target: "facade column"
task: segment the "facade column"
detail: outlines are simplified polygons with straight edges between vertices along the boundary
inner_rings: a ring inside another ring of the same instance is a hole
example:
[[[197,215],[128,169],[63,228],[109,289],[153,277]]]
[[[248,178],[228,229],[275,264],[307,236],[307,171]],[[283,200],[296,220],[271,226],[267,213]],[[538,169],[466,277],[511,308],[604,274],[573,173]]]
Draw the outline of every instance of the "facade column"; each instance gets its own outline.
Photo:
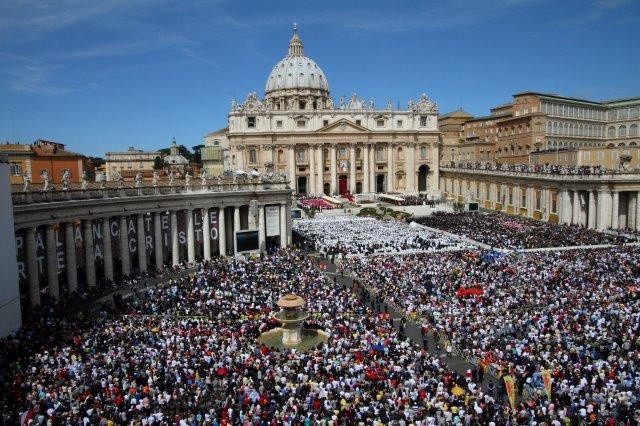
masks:
[[[393,148],[390,143],[387,147],[387,182],[386,191],[387,193],[392,192],[394,187],[393,176]]]
[[[280,212],[280,247],[284,249],[287,245],[288,237],[287,239],[288,234],[287,229],[287,206],[285,202],[279,206]]]
[[[589,199],[587,217],[587,227],[591,229],[596,229],[596,208],[595,191],[591,190],[593,191],[588,191],[588,195]]]
[[[147,272],[147,263],[145,241],[144,216],[141,212],[137,216],[137,244],[138,264],[140,272]]]
[[[322,146],[319,146],[316,151],[317,165],[317,194],[322,195],[324,194],[324,180],[323,182],[324,174],[323,149]]]
[[[202,209],[202,216],[203,224],[202,222],[203,236],[203,256],[205,260],[211,259],[211,249],[210,240],[211,236],[210,223],[210,216],[209,209],[205,208],[206,209]]]
[[[95,287],[96,283],[95,267],[94,246],[93,233],[91,220],[89,219],[83,221],[84,237],[85,261],[85,271],[86,283],[89,288]]]
[[[76,251],[74,236],[73,222],[65,222],[65,259],[67,279],[67,289],[68,293],[74,292],[77,288],[77,274]]]
[[[535,209],[535,191],[533,187],[529,187],[528,190],[528,194],[527,198],[528,204],[528,209],[527,213],[528,217],[533,218],[533,214]]]
[[[307,157],[309,165],[309,182],[307,182],[307,193],[311,195],[315,193],[316,189],[316,184],[315,186],[316,181],[315,177],[316,173],[315,162],[315,146],[308,146],[308,155]]]
[[[363,162],[363,193],[370,193],[370,174],[369,151],[369,145],[365,143],[362,148]]]
[[[520,215],[520,208],[519,208],[521,200],[519,196],[520,192],[520,186],[518,185],[514,185],[512,190],[513,198],[513,202],[514,214],[516,215]]]
[[[218,208],[218,233],[219,255],[222,256],[226,256],[226,231],[225,214],[225,210],[223,205]]]
[[[113,268],[112,245],[111,237],[110,218],[106,217],[102,219],[102,229],[104,249],[104,275],[106,280],[113,281]]]
[[[418,193],[415,183],[416,172],[415,167],[415,146],[410,144],[407,148],[407,151],[405,157],[406,171],[405,169],[406,179],[406,187],[405,192],[412,193]]]
[[[290,146],[288,150],[288,168],[290,184],[291,189],[293,189],[296,193],[297,191],[296,166],[295,163],[295,146]]]
[[[331,186],[330,191],[332,196],[338,192],[337,183],[337,171],[336,148],[336,144],[331,144],[329,152],[330,158],[330,172]]]
[[[192,209],[188,209],[186,212],[187,216],[187,254],[188,262],[192,265],[195,261],[195,242],[194,219],[194,213]]]
[[[370,192],[377,193],[376,176],[376,172],[377,168],[375,156],[376,154],[375,144],[369,145],[369,174],[368,178],[370,182]]]
[[[611,226],[614,230],[619,228],[619,191],[615,190],[616,191],[612,191],[612,195],[611,218]]]
[[[350,176],[349,179],[349,191],[352,195],[356,193],[356,163],[355,148],[355,144],[349,144],[349,160],[350,164],[349,171]]]
[[[29,295],[30,306],[34,307],[40,304],[40,291],[39,276],[36,247],[35,228],[27,228],[25,235],[26,254],[27,262],[28,293]]]
[[[179,265],[180,261],[179,256],[179,247],[178,234],[177,211],[171,211],[170,214],[171,236],[172,246],[172,265],[175,266]]]
[[[57,301],[60,297],[58,275],[56,244],[56,225],[50,223],[46,228],[45,248],[46,252],[47,278],[49,289],[49,293],[53,299]]]
[[[265,223],[265,210],[264,205],[258,204],[257,209],[258,207],[258,219],[259,251],[263,253],[266,249],[266,241],[265,234],[266,236]]]
[[[575,190],[573,192],[573,204],[572,223],[577,225],[581,225],[580,220],[580,208],[581,210],[579,195],[579,191]]]
[[[235,255],[237,252],[237,240],[235,234],[236,232],[240,230],[240,207],[238,206],[233,206],[234,212],[234,218],[233,222],[234,230],[233,239],[234,249],[233,254]]]
[[[128,240],[128,225],[127,216],[122,215],[120,218],[119,241],[120,245],[120,255],[122,270],[122,275],[130,276],[130,262]]]
[[[162,232],[161,225],[161,212],[154,212],[154,249],[156,269],[162,269],[164,261],[163,254]]]

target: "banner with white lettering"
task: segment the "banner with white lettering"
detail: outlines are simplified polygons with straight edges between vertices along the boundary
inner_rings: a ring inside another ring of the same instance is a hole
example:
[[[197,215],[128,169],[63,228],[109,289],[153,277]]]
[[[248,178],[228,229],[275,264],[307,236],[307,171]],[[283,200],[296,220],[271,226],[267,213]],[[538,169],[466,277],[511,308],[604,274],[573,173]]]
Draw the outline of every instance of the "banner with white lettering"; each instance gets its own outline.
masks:
[[[27,281],[26,260],[25,234],[24,230],[19,230],[15,232],[15,237],[16,251],[18,271],[18,276],[19,282],[21,286],[26,285]]]
[[[219,234],[218,223],[218,209],[209,209],[210,231],[210,236],[209,234],[211,249],[211,255],[219,254],[219,243],[218,238]]]
[[[280,235],[280,206],[276,205],[270,205],[265,207],[266,234],[267,237],[272,236],[276,236]]]

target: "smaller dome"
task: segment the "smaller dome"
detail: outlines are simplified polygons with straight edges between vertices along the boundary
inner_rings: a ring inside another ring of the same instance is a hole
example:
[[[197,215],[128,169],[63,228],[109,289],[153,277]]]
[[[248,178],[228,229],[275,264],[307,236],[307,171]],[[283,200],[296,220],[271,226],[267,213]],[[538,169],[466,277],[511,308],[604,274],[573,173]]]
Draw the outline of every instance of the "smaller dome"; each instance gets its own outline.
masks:
[[[183,156],[178,154],[176,155],[168,155],[164,157],[163,162],[168,165],[184,165],[188,164],[188,160]]]

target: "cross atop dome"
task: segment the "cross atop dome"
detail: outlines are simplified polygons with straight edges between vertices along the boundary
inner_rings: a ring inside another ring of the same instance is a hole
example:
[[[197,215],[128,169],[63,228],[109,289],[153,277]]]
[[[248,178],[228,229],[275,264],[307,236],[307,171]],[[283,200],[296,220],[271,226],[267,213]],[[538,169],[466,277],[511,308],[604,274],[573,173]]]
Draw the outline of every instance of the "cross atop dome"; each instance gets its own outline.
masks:
[[[298,30],[297,23],[294,22],[293,27],[293,35],[289,43],[288,56],[304,56],[303,47],[302,41],[299,38],[297,30]]]

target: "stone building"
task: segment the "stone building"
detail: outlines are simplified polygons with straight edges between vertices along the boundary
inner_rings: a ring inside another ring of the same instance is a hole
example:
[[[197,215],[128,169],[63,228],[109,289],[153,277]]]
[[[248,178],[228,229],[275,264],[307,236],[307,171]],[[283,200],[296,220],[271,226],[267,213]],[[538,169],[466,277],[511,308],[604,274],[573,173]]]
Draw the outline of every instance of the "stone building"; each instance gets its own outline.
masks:
[[[294,34],[290,41],[287,55],[277,63],[267,78],[264,95],[261,100],[256,92],[249,93],[242,103],[232,102],[228,118],[229,160],[232,169],[261,171],[271,167],[290,176],[294,190],[299,193],[327,195],[349,193],[395,192],[415,194],[438,194],[438,182],[439,134],[437,105],[423,93],[416,101],[410,100],[406,110],[394,110],[391,101],[381,107],[375,105],[373,100],[360,99],[355,93],[348,99],[341,96],[337,102],[330,95],[328,80],[319,65],[304,54],[302,42],[294,26]]]
[[[230,170],[229,161],[229,143],[227,135],[228,128],[223,128],[205,135],[204,140],[204,147],[200,149],[201,157],[202,169],[206,171],[209,176],[218,176],[226,170]]]
[[[105,170],[108,180],[112,180],[116,173],[120,174],[123,178],[132,180],[139,171],[146,177],[150,177],[153,173],[155,158],[161,156],[160,151],[144,151],[130,146],[127,151],[117,152],[107,152],[105,155]]]

